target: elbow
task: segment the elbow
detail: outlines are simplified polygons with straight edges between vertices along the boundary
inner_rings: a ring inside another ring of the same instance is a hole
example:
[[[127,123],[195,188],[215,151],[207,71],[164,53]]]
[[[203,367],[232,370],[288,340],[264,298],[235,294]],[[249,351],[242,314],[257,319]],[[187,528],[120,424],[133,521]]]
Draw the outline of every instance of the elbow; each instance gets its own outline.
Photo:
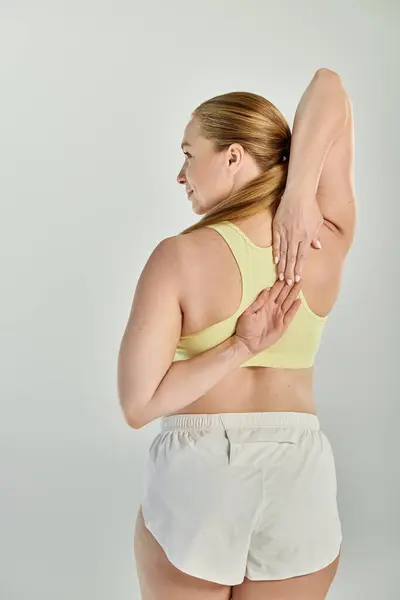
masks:
[[[330,91],[339,90],[343,96],[347,96],[347,93],[344,87],[343,81],[338,73],[330,69],[326,68],[320,68],[315,72],[314,78],[319,84],[325,88],[329,89]]]
[[[137,430],[138,430],[145,426],[147,423],[141,419],[135,417],[133,418],[126,419],[127,422],[130,427]]]
[[[348,106],[348,99],[349,97],[344,87],[341,77],[335,71],[325,68],[320,68],[315,72],[314,80],[323,97],[328,96],[337,108],[337,112],[339,120],[338,124],[341,125],[347,122],[349,109]]]
[[[132,428],[138,430],[145,426],[148,422],[141,414],[134,413],[134,414],[125,415],[125,419],[128,425]]]
[[[316,78],[328,80],[332,81],[336,81],[341,83],[341,79],[338,73],[328,68],[320,68],[316,70],[315,76]]]
[[[146,425],[149,421],[146,417],[145,409],[139,409],[139,407],[133,407],[130,403],[125,403],[121,401],[120,403],[124,417],[126,422],[131,428],[136,429],[140,429]]]

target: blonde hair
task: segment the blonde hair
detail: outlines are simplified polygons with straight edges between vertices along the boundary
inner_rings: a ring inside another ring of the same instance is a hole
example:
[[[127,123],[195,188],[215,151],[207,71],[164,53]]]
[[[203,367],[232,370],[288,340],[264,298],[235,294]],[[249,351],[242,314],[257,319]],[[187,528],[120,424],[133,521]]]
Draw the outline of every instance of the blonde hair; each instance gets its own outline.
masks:
[[[245,92],[231,92],[207,100],[198,106],[192,114],[192,118],[199,124],[201,133],[204,137],[213,142],[216,152],[227,150],[232,143],[238,143],[254,158],[262,173],[240,189],[220,202],[198,222],[181,232],[183,234],[226,220],[232,221],[242,218],[246,218],[269,208],[275,214],[286,185],[291,139],[291,131],[287,122],[279,110],[267,99],[257,94]]]

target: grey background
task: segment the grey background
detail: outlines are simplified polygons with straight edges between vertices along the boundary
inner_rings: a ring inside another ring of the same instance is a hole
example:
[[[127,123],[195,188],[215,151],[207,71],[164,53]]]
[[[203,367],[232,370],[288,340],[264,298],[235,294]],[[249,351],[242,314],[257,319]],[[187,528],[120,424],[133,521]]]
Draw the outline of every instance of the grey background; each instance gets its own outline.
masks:
[[[399,68],[394,34],[400,10],[394,1],[277,2],[238,1],[168,2],[3,0],[0,10],[1,318],[0,519],[0,600],[126,600],[139,597],[132,551],[133,529],[142,489],[147,449],[158,428],[156,422],[139,431],[131,430],[122,419],[116,391],[116,359],[137,279],[155,244],[197,220],[175,178],[183,160],[179,143],[190,112],[205,98],[236,89],[262,93],[280,108],[291,124],[297,103],[317,67],[327,67],[339,71],[353,100],[356,131],[356,187],[358,202],[357,238],[347,263],[341,296],[328,324],[317,362],[316,388],[319,417],[335,451],[344,538],[340,568],[329,597],[334,600],[361,597],[365,600],[397,598],[399,550],[399,407],[394,368],[399,334],[396,286],[399,272],[396,232],[398,217]]]

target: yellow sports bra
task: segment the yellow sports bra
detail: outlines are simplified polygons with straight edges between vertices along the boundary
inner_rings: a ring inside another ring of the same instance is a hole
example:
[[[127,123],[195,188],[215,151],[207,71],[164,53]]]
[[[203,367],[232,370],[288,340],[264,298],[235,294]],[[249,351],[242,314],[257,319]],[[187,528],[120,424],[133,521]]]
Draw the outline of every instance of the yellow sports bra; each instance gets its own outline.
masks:
[[[255,245],[238,226],[228,220],[220,223],[206,226],[217,231],[224,239],[234,256],[240,270],[242,281],[242,296],[240,305],[233,315],[202,330],[185,336],[181,336],[174,356],[173,361],[185,360],[213,348],[234,334],[237,320],[246,308],[251,305],[262,290],[271,287],[276,280],[276,267],[273,261],[272,247],[265,248]],[[241,367],[254,366],[280,368],[306,368],[313,365],[327,317],[318,316],[310,308],[301,290],[299,296],[301,304],[291,324],[279,340],[269,347],[240,365]]]

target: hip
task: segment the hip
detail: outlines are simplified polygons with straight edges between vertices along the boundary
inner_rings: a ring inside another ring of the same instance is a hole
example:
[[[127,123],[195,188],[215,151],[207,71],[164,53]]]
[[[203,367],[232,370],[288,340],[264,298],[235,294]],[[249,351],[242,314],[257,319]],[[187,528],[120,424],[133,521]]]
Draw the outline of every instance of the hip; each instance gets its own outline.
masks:
[[[149,449],[147,476],[155,488],[173,490],[187,488],[186,482],[191,480],[193,487],[185,492],[186,496],[199,487],[205,490],[213,486],[218,489],[235,487],[242,480],[262,480],[272,494],[275,485],[280,494],[293,491],[297,487],[309,486],[319,489],[321,493],[336,494],[337,490],[335,460],[333,450],[328,438],[321,428],[318,417],[312,413],[289,411],[273,411],[269,412],[184,414],[171,415],[161,419],[159,432],[153,440]]]
[[[333,452],[327,436],[323,433],[317,416],[310,413],[277,411],[265,413],[232,413],[172,415],[161,420],[160,429],[150,447],[142,505],[146,526],[165,550],[171,562],[188,574],[233,586],[242,581],[245,574],[252,579],[282,579],[316,571],[330,563],[337,554],[341,543],[341,526],[336,497],[336,478]]]

